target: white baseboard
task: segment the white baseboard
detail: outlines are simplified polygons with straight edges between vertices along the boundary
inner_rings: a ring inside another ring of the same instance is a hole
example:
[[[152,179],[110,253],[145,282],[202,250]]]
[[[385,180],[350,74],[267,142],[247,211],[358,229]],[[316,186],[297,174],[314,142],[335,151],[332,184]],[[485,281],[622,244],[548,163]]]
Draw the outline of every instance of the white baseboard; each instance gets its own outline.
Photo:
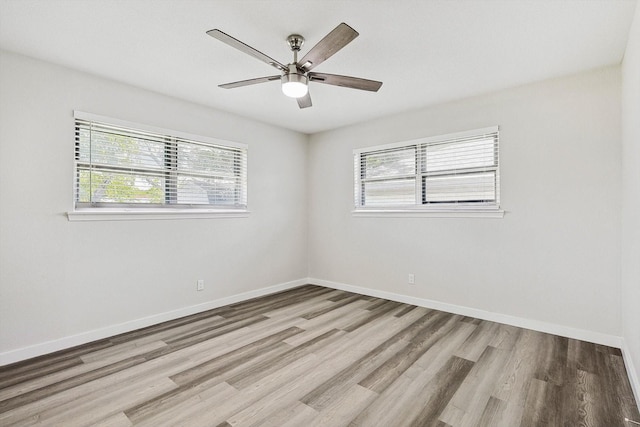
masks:
[[[541,321],[481,310],[469,307],[446,303],[438,301],[372,289],[336,282],[313,278],[308,278],[308,283],[361,294],[444,311],[452,313],[510,325],[533,330],[608,346],[621,348],[622,342],[621,337]]]
[[[634,395],[639,410],[640,412],[640,379],[638,376],[638,371],[634,365],[632,357],[629,349],[625,340],[623,338],[621,348],[625,365]]]
[[[203,303],[126,322],[57,339],[22,348],[0,353],[0,366],[6,365],[83,344],[164,322],[223,306],[297,287],[308,283],[306,279],[300,279],[214,300]]]

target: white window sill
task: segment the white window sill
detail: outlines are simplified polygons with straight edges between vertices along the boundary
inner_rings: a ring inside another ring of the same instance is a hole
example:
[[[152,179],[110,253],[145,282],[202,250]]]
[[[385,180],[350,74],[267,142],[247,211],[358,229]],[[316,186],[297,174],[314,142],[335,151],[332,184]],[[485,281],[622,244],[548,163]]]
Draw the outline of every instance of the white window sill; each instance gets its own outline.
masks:
[[[140,220],[172,220],[195,219],[232,218],[244,218],[249,216],[249,211],[243,210],[214,210],[196,209],[192,210],[186,209],[181,210],[177,209],[87,209],[67,212],[68,221],[117,221]]]
[[[352,211],[353,217],[393,217],[416,218],[420,218],[424,217],[429,218],[504,218],[505,210],[472,210],[468,209],[450,210],[413,210],[409,209],[405,210],[397,209],[360,209]]]

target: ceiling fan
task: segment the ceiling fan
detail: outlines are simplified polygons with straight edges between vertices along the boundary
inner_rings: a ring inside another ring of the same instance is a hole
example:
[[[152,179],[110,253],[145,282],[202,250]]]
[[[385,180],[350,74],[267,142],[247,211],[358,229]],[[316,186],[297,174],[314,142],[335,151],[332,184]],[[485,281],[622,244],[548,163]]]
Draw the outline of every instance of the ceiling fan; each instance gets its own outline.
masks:
[[[312,103],[308,90],[308,82],[314,82],[363,90],[377,92],[382,85],[382,82],[360,78],[332,74],[312,72],[311,70],[329,58],[357,37],[359,33],[345,23],[341,23],[321,40],[298,61],[298,54],[304,42],[304,38],[297,34],[290,35],[286,39],[293,53],[293,62],[285,65],[240,41],[217,29],[209,30],[207,34],[281,71],[280,75],[263,77],[222,84],[218,86],[227,89],[279,80],[281,81],[283,93],[289,97],[296,98],[300,108],[312,107]]]

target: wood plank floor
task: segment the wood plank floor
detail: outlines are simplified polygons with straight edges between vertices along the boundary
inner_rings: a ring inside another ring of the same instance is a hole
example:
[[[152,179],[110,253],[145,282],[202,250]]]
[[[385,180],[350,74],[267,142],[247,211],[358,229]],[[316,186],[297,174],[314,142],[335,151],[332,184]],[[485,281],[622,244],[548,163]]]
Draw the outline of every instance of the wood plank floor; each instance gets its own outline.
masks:
[[[627,426],[623,418],[640,419],[619,349],[404,304],[310,285],[213,310],[0,368],[0,425],[5,426],[333,426],[582,426],[604,427]]]

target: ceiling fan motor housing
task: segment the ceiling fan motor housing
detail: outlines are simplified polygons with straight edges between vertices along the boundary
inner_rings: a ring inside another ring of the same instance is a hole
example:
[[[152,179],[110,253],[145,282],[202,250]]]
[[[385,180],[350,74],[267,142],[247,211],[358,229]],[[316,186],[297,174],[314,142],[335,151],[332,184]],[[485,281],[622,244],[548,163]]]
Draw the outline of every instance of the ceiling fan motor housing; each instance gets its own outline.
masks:
[[[308,80],[307,76],[299,71],[296,64],[293,63],[288,65],[288,71],[284,73],[281,78],[283,92],[289,97],[298,98],[306,95],[307,91]]]

